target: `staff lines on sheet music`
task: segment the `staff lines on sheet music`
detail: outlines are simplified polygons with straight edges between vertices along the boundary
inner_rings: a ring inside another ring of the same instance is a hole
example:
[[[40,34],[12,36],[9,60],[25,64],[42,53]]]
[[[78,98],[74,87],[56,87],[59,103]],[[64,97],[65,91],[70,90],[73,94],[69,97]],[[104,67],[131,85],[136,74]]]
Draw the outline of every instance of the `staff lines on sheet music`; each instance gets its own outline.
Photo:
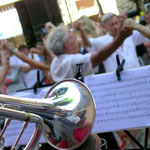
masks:
[[[148,119],[150,116],[150,114],[143,114],[137,115],[138,114],[134,115],[122,116],[113,118],[105,119],[100,119],[102,120],[99,119],[95,121],[97,122],[95,123],[100,124],[108,122],[111,122],[119,120],[123,120],[121,121],[126,120],[131,120],[134,121],[132,120],[138,118],[138,119],[147,117]]]
[[[150,66],[148,67],[124,71],[121,74],[122,80],[120,81],[117,80],[116,73],[108,73],[95,76],[90,76],[85,78],[85,83],[89,88],[95,100],[96,108],[96,117],[93,132],[106,132],[110,131],[137,128],[143,127],[147,127],[150,123]]]
[[[99,84],[96,79],[90,78],[89,79],[88,85],[91,87],[96,86],[94,85],[98,86],[96,85],[100,86],[100,84],[103,85],[107,85],[109,81],[109,84],[113,85],[111,84],[116,84],[117,83],[118,84],[118,81],[117,80],[113,80],[111,79],[108,81],[109,80],[105,81],[105,80],[100,82]],[[125,82],[129,82],[133,81],[134,83],[135,79],[137,82],[137,80],[141,80],[145,79],[147,81],[145,82],[150,82],[150,76],[146,75],[142,75],[137,77],[133,76],[135,77],[125,78],[124,76],[124,79],[120,81],[119,82],[124,83]],[[92,82],[90,82],[91,79]]]
[[[150,90],[150,88],[146,88],[141,86],[139,87],[138,88],[139,89],[140,88],[140,92],[139,94],[139,90],[138,91],[136,86],[133,89],[133,86],[131,91],[130,88],[132,87],[129,87],[128,92],[126,89],[126,91],[121,88],[119,90],[117,87],[115,91],[114,89],[110,91],[111,90],[107,90],[103,91],[104,92],[98,90],[98,88],[92,89],[91,90],[92,94],[93,93],[94,98],[101,99],[101,97],[104,99],[106,99],[105,102],[106,100],[106,103],[108,98],[108,102],[112,100],[111,99],[112,97],[113,101],[115,101],[119,100],[119,98],[125,99],[132,98],[138,98],[140,97],[141,99],[141,96],[150,96],[149,92]],[[129,93],[130,91],[130,95],[128,95]],[[117,98],[117,99],[114,98],[118,97]]]
[[[126,115],[131,113],[135,113],[136,111],[136,113],[141,112],[141,109],[143,113],[148,114],[150,110],[150,107],[146,106],[143,107],[139,106],[138,107],[132,108],[132,107],[122,110],[118,109],[117,111],[109,111],[105,110],[107,111],[101,113],[97,113],[97,115],[104,117],[107,116],[108,117],[112,117],[118,115],[118,116],[122,115]]]
[[[101,111],[95,114],[99,116],[98,118],[102,118],[95,121],[98,123],[103,122],[108,122],[120,120],[120,119],[125,120],[135,119],[140,117],[143,118],[149,118],[150,116],[150,109],[149,105],[150,89],[149,85],[150,81],[150,76],[140,76],[142,77],[132,78],[128,79],[120,82],[118,85],[118,81],[106,82],[99,84],[90,85],[91,92],[92,92],[95,99],[97,99],[96,108]],[[106,106],[108,102],[109,104],[110,105]],[[100,99],[102,96],[102,102]],[[147,104],[147,106],[144,105]],[[103,106],[104,103],[104,108]]]
[[[103,92],[104,91],[109,91],[107,90],[111,91],[112,90],[113,92],[114,88],[120,89],[124,90],[123,89],[135,87],[143,85],[147,86],[145,85],[149,85],[150,82],[140,81],[142,82],[135,83],[133,86],[133,83],[127,83],[125,86],[123,83],[119,85],[114,86],[114,87],[110,84],[104,85],[101,87],[100,88],[100,84],[95,85],[95,87],[91,86],[90,87],[92,88],[90,88],[92,92],[92,89],[95,89],[96,86],[97,90],[93,90],[93,92],[97,93],[97,91]]]
[[[113,121],[117,120],[116,121],[120,119],[126,120],[131,119],[135,119],[140,117],[149,118],[150,116],[150,105],[147,104],[145,107],[144,103],[140,102],[141,103],[136,102],[136,103],[132,105],[134,106],[130,105],[128,106],[130,107],[124,107],[123,109],[122,105],[118,105],[121,107],[116,109],[112,106],[112,111],[108,110],[108,108],[104,109],[106,110],[101,110],[101,113],[97,112],[96,115],[100,117],[97,118],[103,118],[99,120],[99,119],[95,121],[102,122]],[[101,109],[99,108],[98,108],[99,110]],[[127,109],[124,109],[125,108]],[[130,115],[131,114],[133,115]],[[106,118],[108,119],[105,119]]]
[[[95,104],[99,105],[103,104],[102,105],[107,103],[122,102],[132,101],[132,99],[135,100],[139,101],[141,98],[146,98],[144,99],[148,98],[149,100],[150,94],[146,94],[146,93],[143,94],[142,92],[137,95],[136,91],[134,96],[134,93],[132,93],[132,94],[128,96],[129,95],[125,95],[128,93],[121,93],[123,94],[118,93],[121,95],[116,96],[116,94],[113,95],[115,95],[114,98],[112,93],[111,96],[99,95],[94,95],[94,98],[98,100],[98,99],[100,100],[96,102],[98,103]],[[103,98],[102,102],[101,99],[98,97],[102,97]]]
[[[106,106],[101,105],[100,107],[100,105],[96,105],[96,108],[102,111],[103,109],[104,111],[110,109],[108,110],[112,109],[116,109],[117,107],[117,109],[122,108],[126,107],[125,108],[130,106],[134,107],[131,105],[135,105],[133,106],[135,107],[139,105],[142,105],[143,103],[148,102],[147,104],[150,104],[150,101],[149,103],[146,99],[145,101],[136,102],[132,102],[128,101],[128,103],[124,103],[123,101],[119,102],[119,103]]]
[[[131,83],[126,85],[129,86],[133,84],[134,82],[138,82],[137,86],[138,84],[149,83],[150,83],[150,76],[139,76],[141,77],[136,77],[132,78],[132,77],[128,79],[125,79],[119,82],[121,83],[119,84],[123,85],[127,83]],[[94,85],[92,82],[88,82],[88,86],[92,87],[96,87],[94,86],[99,87],[103,87],[108,85],[112,85],[110,86],[114,85],[115,87],[116,83],[118,86],[118,81],[116,80],[111,80],[108,82],[109,81],[105,81],[98,83],[100,82],[96,82],[96,84],[94,81]],[[144,82],[143,80],[144,78]]]

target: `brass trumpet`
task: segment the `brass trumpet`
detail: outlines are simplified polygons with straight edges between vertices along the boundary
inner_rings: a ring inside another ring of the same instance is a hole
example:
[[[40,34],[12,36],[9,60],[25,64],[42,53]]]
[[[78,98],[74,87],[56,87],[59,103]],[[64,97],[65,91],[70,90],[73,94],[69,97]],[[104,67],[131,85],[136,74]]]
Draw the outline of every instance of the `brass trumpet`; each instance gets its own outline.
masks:
[[[48,143],[53,147],[57,149],[63,150],[70,149],[74,149],[80,146],[87,138],[90,133],[94,123],[95,117],[95,104],[91,93],[85,84],[75,79],[67,79],[59,82],[52,86],[43,99],[25,98],[10,96],[0,94],[0,101],[3,105],[3,107],[0,107],[0,116],[3,116],[7,118],[25,121],[28,122],[32,122],[36,123],[36,128],[29,142],[25,148],[26,150],[31,149],[35,149],[37,145],[42,134]]]

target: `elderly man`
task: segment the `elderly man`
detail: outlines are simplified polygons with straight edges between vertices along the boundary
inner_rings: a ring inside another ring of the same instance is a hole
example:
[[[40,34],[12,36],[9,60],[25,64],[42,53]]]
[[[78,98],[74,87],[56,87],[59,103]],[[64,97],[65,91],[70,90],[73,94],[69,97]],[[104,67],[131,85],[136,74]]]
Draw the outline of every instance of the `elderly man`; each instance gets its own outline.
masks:
[[[106,72],[112,72],[116,70],[117,66],[116,56],[117,54],[119,55],[121,60],[125,59],[126,61],[124,67],[124,69],[128,69],[140,67],[140,65],[136,52],[136,45],[142,44],[142,43],[150,40],[148,39],[139,32],[137,31],[133,31],[133,34],[124,40],[124,41],[116,50],[112,55],[105,60],[103,62],[105,69]],[[113,40],[118,34],[121,26],[120,23],[118,16],[114,15],[116,14],[109,13],[109,14],[104,15],[101,19],[103,26],[107,32],[105,35],[97,38],[93,38],[89,39],[91,43],[91,48],[87,48],[88,51],[91,52],[97,51],[102,47],[113,41]],[[133,29],[130,24],[131,20],[130,22],[127,18],[125,22],[127,28]]]
[[[114,39],[111,43],[107,44],[106,46],[95,52],[86,54],[85,55],[79,54],[79,46],[76,39],[75,35],[73,32],[69,32],[67,28],[62,25],[60,25],[52,30],[50,34],[49,34],[46,42],[46,46],[47,50],[55,54],[56,57],[52,60],[52,62],[50,66],[50,70],[53,80],[56,81],[56,82],[66,78],[74,78],[76,69],[76,65],[79,64],[83,63],[83,67],[82,65],[83,70],[82,75],[85,76],[89,75],[96,72],[98,68],[97,66],[108,57],[121,45],[125,38],[132,34],[130,30],[128,30],[122,29]]]

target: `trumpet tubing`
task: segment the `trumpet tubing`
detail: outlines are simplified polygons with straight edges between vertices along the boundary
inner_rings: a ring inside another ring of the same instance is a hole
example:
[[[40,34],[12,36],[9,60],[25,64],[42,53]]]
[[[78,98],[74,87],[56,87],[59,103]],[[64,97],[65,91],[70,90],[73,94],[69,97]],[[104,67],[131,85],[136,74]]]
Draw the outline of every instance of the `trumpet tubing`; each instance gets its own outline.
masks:
[[[67,79],[59,82],[52,86],[43,99],[39,99],[29,98],[24,98],[4,95],[0,94],[0,103],[4,104],[4,107],[7,107],[5,113],[0,109],[0,115],[6,117],[11,118],[11,116],[7,115],[7,110],[12,110],[12,114],[17,117],[14,119],[23,120],[31,120],[27,116],[27,114],[35,114],[37,117],[36,123],[41,117],[44,123],[43,131],[43,135],[48,143],[53,147],[57,149],[74,149],[80,146],[87,138],[90,133],[94,123],[95,117],[95,104],[91,93],[87,87],[81,82],[77,80],[73,79]],[[20,117],[19,113],[26,113]],[[17,111],[14,111],[14,107],[16,110],[17,105]],[[42,120],[41,123],[42,125]]]

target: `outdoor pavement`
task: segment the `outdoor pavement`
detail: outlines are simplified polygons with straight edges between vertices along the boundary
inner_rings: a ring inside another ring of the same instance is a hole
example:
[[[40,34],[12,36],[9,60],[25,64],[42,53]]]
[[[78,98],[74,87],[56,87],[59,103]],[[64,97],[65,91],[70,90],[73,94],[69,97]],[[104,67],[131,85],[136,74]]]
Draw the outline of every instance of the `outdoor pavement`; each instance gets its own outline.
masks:
[[[119,148],[124,150],[127,149],[125,150],[132,149],[142,149],[137,146],[135,147],[134,148],[133,143],[132,145],[128,137],[125,137],[123,141],[122,142],[116,132],[114,132],[114,136],[115,136],[118,143],[121,148]],[[145,128],[141,129],[136,129],[136,137],[137,141],[139,141],[142,146],[144,146],[145,140]],[[148,138],[148,147],[146,147],[150,150],[150,138]]]

